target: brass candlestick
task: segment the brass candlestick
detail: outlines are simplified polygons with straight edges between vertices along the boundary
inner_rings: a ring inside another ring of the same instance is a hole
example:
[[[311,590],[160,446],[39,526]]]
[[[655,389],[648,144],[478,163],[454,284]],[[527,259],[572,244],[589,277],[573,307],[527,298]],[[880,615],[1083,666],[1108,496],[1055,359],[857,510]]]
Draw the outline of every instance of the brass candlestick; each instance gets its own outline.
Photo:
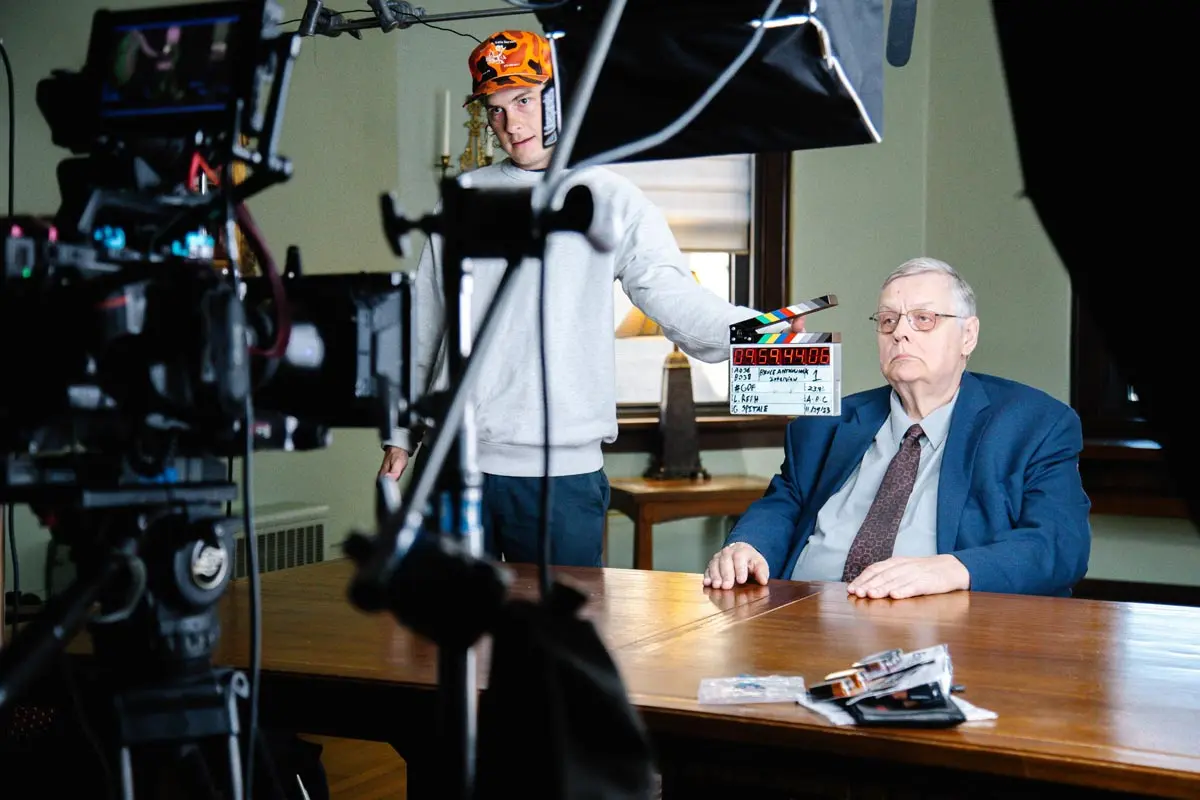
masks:
[[[460,171],[466,172],[492,163],[491,147],[487,147],[487,139],[491,134],[485,118],[485,110],[483,104],[477,101],[468,104],[469,118],[463,125],[468,129],[468,143],[459,160]]]

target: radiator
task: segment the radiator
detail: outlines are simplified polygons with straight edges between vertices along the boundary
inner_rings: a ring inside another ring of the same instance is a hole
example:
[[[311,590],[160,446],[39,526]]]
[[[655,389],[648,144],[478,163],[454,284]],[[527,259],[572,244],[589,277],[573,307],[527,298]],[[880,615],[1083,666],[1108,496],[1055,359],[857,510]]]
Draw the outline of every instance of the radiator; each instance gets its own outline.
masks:
[[[257,536],[259,574],[325,561],[325,537],[329,506],[300,503],[277,503],[255,507],[254,523]],[[240,531],[235,535],[234,578],[242,578],[248,574],[248,564],[245,535]]]
[[[256,506],[254,523],[258,532],[259,574],[287,568],[325,561],[325,535],[328,522],[329,506],[300,503],[276,503]],[[48,544],[44,594],[48,598],[66,588],[75,578],[75,565],[68,560],[66,548],[57,546],[52,539]],[[247,561],[244,536],[240,530],[235,534],[234,576],[240,578],[247,575]],[[232,514],[240,521],[242,512],[235,507]]]

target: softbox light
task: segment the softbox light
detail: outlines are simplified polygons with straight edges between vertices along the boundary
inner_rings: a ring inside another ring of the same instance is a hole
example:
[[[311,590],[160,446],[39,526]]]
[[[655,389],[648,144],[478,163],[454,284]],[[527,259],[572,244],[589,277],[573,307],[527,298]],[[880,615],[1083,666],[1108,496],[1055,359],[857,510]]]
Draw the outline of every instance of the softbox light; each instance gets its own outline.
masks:
[[[882,0],[784,0],[768,25],[755,53],[695,120],[671,140],[625,160],[655,160],[741,153],[781,152],[880,142],[882,137],[883,107],[884,10]],[[662,130],[685,112],[741,53],[770,4],[769,0],[629,0],[585,115],[570,164]],[[608,4],[603,2],[572,2],[560,7],[536,12],[545,30],[556,37],[557,81],[564,109],[572,108],[574,92]]]

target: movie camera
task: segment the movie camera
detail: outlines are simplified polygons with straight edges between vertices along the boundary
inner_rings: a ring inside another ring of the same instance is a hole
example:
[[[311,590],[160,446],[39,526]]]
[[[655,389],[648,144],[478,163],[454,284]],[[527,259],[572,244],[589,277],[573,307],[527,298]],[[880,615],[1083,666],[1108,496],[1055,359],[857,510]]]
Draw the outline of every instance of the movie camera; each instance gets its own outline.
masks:
[[[238,699],[249,696],[250,683],[240,671],[212,668],[211,657],[219,636],[214,607],[231,580],[236,529],[253,530],[248,484],[241,524],[227,514],[238,493],[230,459],[260,450],[302,450],[326,447],[333,427],[375,428],[383,438],[405,421],[412,402],[410,280],[406,273],[304,275],[296,248],[290,249],[285,271],[278,268],[244,201],[291,176],[291,164],[276,151],[290,73],[301,41],[278,28],[283,16],[273,2],[219,2],[95,14],[85,67],[79,72],[58,72],[38,84],[37,101],[55,142],[75,154],[57,168],[62,204],[53,218],[22,216],[0,222],[3,262],[0,295],[1,364],[6,381],[0,396],[0,503],[29,505],[75,562],[78,579],[0,653],[0,710],[26,690],[53,657],[85,624],[91,633],[96,665],[112,701],[101,741],[115,743],[124,797],[144,778],[152,784],[166,767],[148,758],[135,770],[133,748],[184,747],[212,739],[229,755],[229,796],[240,797],[256,719],[239,751]],[[246,536],[253,570],[254,537]]]
[[[48,662],[85,625],[91,635],[106,726],[100,738],[115,745],[123,797],[133,797],[133,786],[200,776],[186,785],[226,784],[231,798],[253,788],[258,646],[254,536],[246,536],[252,601],[251,675],[211,665],[219,632],[214,608],[230,582],[236,530],[253,531],[250,459],[254,451],[324,448],[334,427],[374,428],[386,440],[398,426],[435,431],[402,505],[395,482],[379,481],[377,534],[351,536],[346,549],[359,564],[349,599],[366,610],[386,610],[439,645],[447,779],[469,793],[474,756],[474,662],[470,647],[498,616],[507,599],[508,573],[480,557],[479,473],[474,463],[468,393],[488,343],[462,335],[471,257],[539,257],[550,231],[576,231],[603,247],[613,234],[584,185],[535,203],[532,192],[473,188],[468,176],[442,182],[442,213],[407,220],[388,194],[380,198],[384,233],[396,255],[405,255],[410,232],[441,233],[448,302],[446,326],[450,388],[433,393],[415,385],[413,283],[406,272],[305,276],[295,247],[280,271],[244,203],[249,197],[291,176],[291,164],[276,151],[285,99],[300,36],[279,31],[282,15],[274,2],[233,1],[95,14],[86,65],[79,73],[60,72],[38,85],[38,103],[56,143],[78,155],[58,165],[62,204],[53,219],[24,216],[0,222],[4,257],[0,293],[0,326],[7,342],[0,363],[10,380],[0,396],[0,503],[28,503],[74,560],[79,578],[0,653],[0,712],[30,686]],[[451,580],[475,598],[458,613],[444,613],[418,601],[422,586]],[[212,775],[213,757],[189,760],[199,742],[216,743],[215,760],[228,756],[228,772]],[[231,458],[243,461],[243,520],[228,516],[237,494]],[[249,697],[249,735],[242,736],[237,700]],[[457,227],[467,219],[506,219],[505,225]],[[167,751],[169,759],[133,758],[133,749]],[[428,532],[423,522],[437,503],[439,524]],[[495,307],[513,286],[506,278]]]

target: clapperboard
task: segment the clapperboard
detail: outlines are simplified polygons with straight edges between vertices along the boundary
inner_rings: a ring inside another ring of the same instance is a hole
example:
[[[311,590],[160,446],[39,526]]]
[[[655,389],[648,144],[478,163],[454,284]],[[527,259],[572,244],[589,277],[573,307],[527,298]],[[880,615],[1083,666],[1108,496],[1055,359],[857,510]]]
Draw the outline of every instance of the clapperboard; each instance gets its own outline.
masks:
[[[770,333],[762,332],[798,317],[838,305],[837,296],[830,294],[748,319],[730,326],[730,413],[743,415],[834,416],[841,414],[841,333],[817,332],[793,333],[789,330]]]

